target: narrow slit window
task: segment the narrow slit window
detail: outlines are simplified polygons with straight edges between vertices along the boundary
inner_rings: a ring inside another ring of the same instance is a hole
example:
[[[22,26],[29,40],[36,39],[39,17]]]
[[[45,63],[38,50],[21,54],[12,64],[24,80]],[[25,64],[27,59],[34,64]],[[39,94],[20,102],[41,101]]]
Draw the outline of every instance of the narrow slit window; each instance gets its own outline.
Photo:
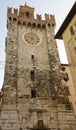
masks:
[[[26,12],[26,17],[30,18],[29,17],[29,12]]]
[[[35,72],[32,70],[30,73],[31,81],[35,81]]]
[[[31,58],[34,59],[34,55],[31,55]]]
[[[32,98],[36,98],[36,90],[31,90],[31,96]]]

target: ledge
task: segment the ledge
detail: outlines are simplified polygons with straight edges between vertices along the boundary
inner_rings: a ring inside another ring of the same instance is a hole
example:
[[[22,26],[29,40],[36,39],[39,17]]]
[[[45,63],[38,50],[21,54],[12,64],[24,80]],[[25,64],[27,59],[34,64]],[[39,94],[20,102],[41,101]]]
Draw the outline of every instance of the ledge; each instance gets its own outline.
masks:
[[[29,109],[30,112],[47,112],[47,109]]]

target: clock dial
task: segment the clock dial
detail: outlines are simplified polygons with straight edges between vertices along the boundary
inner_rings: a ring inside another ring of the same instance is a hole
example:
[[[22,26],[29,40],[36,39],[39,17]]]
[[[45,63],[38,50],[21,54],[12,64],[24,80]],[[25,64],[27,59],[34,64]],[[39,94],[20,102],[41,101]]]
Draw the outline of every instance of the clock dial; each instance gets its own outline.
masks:
[[[40,42],[40,38],[39,37],[36,33],[30,32],[26,33],[24,36],[24,40],[28,43],[32,45],[36,45]]]

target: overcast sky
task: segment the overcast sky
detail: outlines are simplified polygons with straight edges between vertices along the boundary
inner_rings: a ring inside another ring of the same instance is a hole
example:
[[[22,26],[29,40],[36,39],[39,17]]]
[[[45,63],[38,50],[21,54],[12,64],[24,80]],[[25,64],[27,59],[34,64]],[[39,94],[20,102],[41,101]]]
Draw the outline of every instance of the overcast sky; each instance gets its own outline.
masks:
[[[18,8],[19,8],[20,5],[25,5],[23,4],[27,3],[27,5],[35,8],[35,16],[36,18],[36,14],[41,14],[43,19],[44,19],[44,17],[45,13],[55,15],[56,25],[55,33],[56,33],[58,29],[59,29],[61,25],[71,8],[75,2],[75,0],[1,0],[0,3],[0,88],[2,87],[4,74],[4,70],[5,54],[5,38],[7,35],[7,30],[6,25],[7,19],[6,15],[7,17],[7,7]],[[67,63],[67,59],[65,55],[66,55],[64,50],[64,46],[62,41],[61,40],[57,40],[58,47],[61,63]]]

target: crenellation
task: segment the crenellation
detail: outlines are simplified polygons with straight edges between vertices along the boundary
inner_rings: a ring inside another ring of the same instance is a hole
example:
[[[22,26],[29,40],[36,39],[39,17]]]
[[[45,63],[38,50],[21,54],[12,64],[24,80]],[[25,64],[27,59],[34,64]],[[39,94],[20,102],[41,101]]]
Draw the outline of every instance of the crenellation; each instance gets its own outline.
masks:
[[[18,16],[18,9],[15,9],[14,7],[14,15]]]
[[[45,19],[49,25],[55,26],[56,24],[54,15],[45,14]]]
[[[55,16],[54,15],[50,15],[50,19],[53,26],[57,25],[56,24],[55,20]]]
[[[8,7],[7,10],[7,17],[12,16],[18,16],[18,9],[15,9],[15,8],[12,10],[13,9]]]
[[[48,21],[49,19],[49,14],[46,14],[45,12],[45,20]]]
[[[10,14],[12,14],[12,8],[9,8],[8,6],[7,11],[8,15],[7,16]]]
[[[60,66],[59,54],[58,53],[57,46],[56,42],[54,38],[54,34],[55,19],[54,15],[45,14],[45,20],[42,20],[41,15],[37,15],[37,19],[34,18],[34,8],[24,5],[26,6],[20,6],[19,13],[18,15],[18,9],[14,9],[14,11],[12,14],[12,8],[8,8],[8,29],[6,41],[6,60],[5,67],[4,84],[3,88],[2,107],[0,113],[0,126],[1,130],[29,130],[27,129],[36,130],[66,130],[68,127],[69,129],[68,130],[72,130],[70,127],[70,123],[73,129],[74,130],[76,130],[73,123],[74,124],[76,125],[76,120],[71,109],[68,110],[69,101],[67,95],[65,97],[64,91],[64,87],[60,80],[62,80]]]
[[[37,14],[37,20],[39,21],[43,20],[42,19],[41,15]]]
[[[37,14],[37,18],[35,20],[34,15],[34,8],[30,8],[29,6],[20,6],[19,12],[18,14],[18,9],[15,9],[14,7],[14,12],[12,12],[12,8],[8,8],[8,13],[7,14],[8,18],[7,27],[9,27],[11,23],[16,22],[16,24],[25,26],[29,26],[29,22],[30,22],[30,26],[33,27],[44,29],[46,28],[46,24],[48,24],[48,26],[52,25],[55,26],[55,19],[53,15],[45,14],[45,20],[42,20],[42,18],[41,14]]]

